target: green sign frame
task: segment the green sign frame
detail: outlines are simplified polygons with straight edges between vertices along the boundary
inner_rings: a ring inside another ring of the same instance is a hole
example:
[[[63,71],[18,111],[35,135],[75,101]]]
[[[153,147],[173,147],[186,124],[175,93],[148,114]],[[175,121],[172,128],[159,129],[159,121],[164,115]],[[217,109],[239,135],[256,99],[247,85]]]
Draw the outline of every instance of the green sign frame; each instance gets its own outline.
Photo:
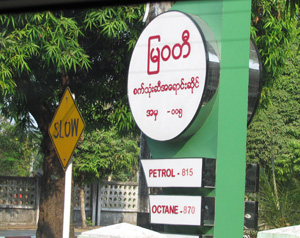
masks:
[[[164,194],[179,194],[209,196],[215,196],[215,221],[213,227],[205,226],[201,227],[165,226],[165,231],[174,233],[211,235],[215,238],[239,238],[243,236],[245,182],[247,118],[249,67],[250,25],[251,0],[205,0],[203,1],[186,1],[178,2],[170,9],[180,11],[198,16],[204,20],[215,34],[221,58],[220,81],[213,108],[209,116],[201,128],[192,136],[188,139],[183,141],[174,141],[160,142],[146,138],[153,158],[175,158],[194,157],[217,158],[216,170],[216,189],[164,189]]]

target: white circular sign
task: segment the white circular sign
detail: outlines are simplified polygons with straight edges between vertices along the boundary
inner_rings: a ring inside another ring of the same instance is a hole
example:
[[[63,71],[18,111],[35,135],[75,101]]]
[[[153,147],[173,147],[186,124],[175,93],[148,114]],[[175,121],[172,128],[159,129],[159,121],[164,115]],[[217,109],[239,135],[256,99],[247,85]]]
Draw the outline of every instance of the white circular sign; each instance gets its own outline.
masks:
[[[187,15],[183,13],[175,11],[171,11],[160,15],[153,20],[144,30],[138,40],[132,55],[129,69],[128,82],[128,95],[130,107],[134,118],[140,129],[149,137],[155,140],[162,141],[166,141],[176,138],[182,134],[192,122],[200,109],[202,99],[206,81],[207,67],[207,57],[204,41],[200,30],[197,24]]]

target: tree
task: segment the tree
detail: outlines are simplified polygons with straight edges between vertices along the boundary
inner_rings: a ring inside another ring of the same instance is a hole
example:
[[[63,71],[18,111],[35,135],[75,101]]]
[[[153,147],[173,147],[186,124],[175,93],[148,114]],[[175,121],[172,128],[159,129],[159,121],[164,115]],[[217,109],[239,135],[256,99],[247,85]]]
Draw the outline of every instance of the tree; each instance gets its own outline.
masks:
[[[287,9],[291,12],[292,16],[294,16],[297,10],[298,9],[296,8],[300,6],[300,1],[298,0],[286,0],[286,5]]]
[[[132,179],[136,175],[138,162],[138,156],[139,150],[136,136],[129,135],[125,136],[120,136],[116,128],[112,127],[111,129],[96,129],[88,133],[85,133],[85,138],[84,140],[77,149],[74,158],[74,176],[80,187],[80,196],[82,227],[86,227],[86,223],[84,201],[84,186],[87,184],[104,179],[113,174],[115,180],[127,181]]]
[[[272,169],[271,157],[273,156],[275,165],[276,175],[279,181],[287,181],[293,178],[300,179],[300,162],[299,158],[300,122],[299,112],[300,108],[300,83],[298,70],[300,66],[299,61],[299,56],[294,44],[290,50],[295,55],[289,59],[285,68],[285,74],[275,78],[271,90],[270,105],[266,108],[259,111],[248,130],[248,138],[247,157],[249,161],[260,163],[267,171],[271,171]]]
[[[35,172],[33,167],[37,164],[36,160],[39,155],[39,144],[40,140],[37,133],[33,130],[28,130],[25,134],[20,132],[16,124],[11,122],[7,119],[0,115],[0,174],[3,176],[29,176]]]
[[[278,228],[281,227],[299,225],[300,215],[298,208],[300,203],[300,198],[299,193],[300,185],[299,181],[293,180],[283,184],[279,183],[275,189],[273,182],[272,183],[270,179],[267,174],[261,172],[261,177],[259,197],[259,207],[260,205],[259,219],[266,229]],[[273,192],[277,190],[277,193]]]
[[[141,22],[142,6],[127,6],[98,9],[54,11],[56,12],[28,13],[16,15],[0,15],[0,85],[1,89],[0,106],[2,114],[11,117],[25,125],[32,115],[36,121],[43,138],[41,144],[44,155],[41,198],[37,237],[62,237],[64,180],[64,173],[48,134],[48,129],[61,96],[68,85],[76,95],[76,100],[89,127],[99,126],[106,127],[112,122],[106,118],[122,106],[120,102],[126,98],[126,71],[131,50],[142,26]],[[75,236],[71,225],[71,237]],[[119,115],[127,116],[130,114],[125,112]],[[131,128],[132,124],[126,127]]]
[[[251,34],[259,50],[261,56],[263,67],[263,86],[261,96],[261,101],[260,106],[263,107],[268,105],[270,96],[270,87],[273,83],[273,79],[282,73],[286,62],[293,55],[288,45],[295,43],[299,34],[298,21],[297,17],[290,12],[286,7],[287,1],[283,0],[270,1],[268,0],[254,0],[252,3],[251,26]]]
[[[286,62],[284,74],[277,76],[270,87],[270,102],[268,106],[260,109],[248,129],[247,144],[247,161],[253,163],[255,162],[260,164],[262,170],[260,184],[259,203],[261,207],[260,218],[269,228],[298,224],[299,220],[299,213],[295,211],[295,207],[299,207],[300,198],[299,194],[300,180],[300,154],[299,150],[300,146],[300,116],[299,118],[300,102],[299,60],[300,58],[296,44],[289,46],[289,50],[292,55]]]
[[[288,170],[287,165],[294,161],[290,153],[297,144],[297,139],[294,137],[297,133],[297,126],[291,126],[297,122],[295,115],[294,110],[298,110],[298,104],[296,96],[290,90],[292,84],[295,91],[298,83],[296,79],[290,77],[291,74],[295,74],[298,63],[293,61],[298,58],[297,51],[295,44],[298,40],[298,36],[300,31],[298,27],[298,20],[295,16],[298,10],[295,5],[298,2],[293,0],[289,1],[284,0],[272,1],[263,1],[253,1],[252,6],[252,36],[255,40],[262,58],[263,68],[263,80],[264,82],[259,110],[248,131],[248,138],[247,157],[249,161],[258,162],[269,172],[273,170],[273,168],[271,160],[281,154],[281,166],[276,167],[278,173],[280,169],[282,174]],[[279,161],[276,159],[275,164]]]
[[[261,167],[259,200],[260,208],[260,218],[269,228],[297,224],[299,221],[299,216],[290,214],[298,214],[294,209],[299,205],[300,197],[298,192],[300,175],[299,171],[300,167],[299,158],[299,120],[298,113],[300,108],[298,95],[299,89],[298,70],[300,66],[298,62],[299,58],[297,47],[299,40],[298,36],[299,32],[297,15],[299,2],[298,0],[283,0],[273,1],[261,0],[263,1],[252,1],[252,36],[255,40],[262,58],[264,72],[263,73],[263,87],[259,109],[248,129],[247,144],[247,161],[251,163],[259,163]]]
[[[293,44],[295,41],[299,32],[298,25],[298,19],[290,14],[290,11],[286,11],[286,0],[271,1],[267,0],[256,1],[258,0],[252,2],[251,29],[251,33],[259,49],[265,72],[271,75],[272,77],[281,73],[287,59],[292,56],[290,49],[288,51],[289,44]],[[278,50],[279,47],[282,50]]]
[[[272,168],[269,158],[276,157],[280,154],[282,159],[281,164],[288,162],[295,161],[291,158],[290,153],[297,144],[297,115],[295,112],[299,107],[296,94],[298,87],[297,79],[290,75],[295,75],[299,66],[297,61],[298,57],[296,44],[300,30],[298,27],[298,21],[294,14],[298,11],[296,7],[298,1],[294,0],[289,0],[267,1],[264,0],[260,1],[253,1],[252,6],[252,36],[255,40],[262,58],[263,68],[263,80],[264,82],[261,103],[256,118],[252,123],[248,131],[248,145],[247,156],[248,160],[259,162],[269,172]],[[281,173],[284,173],[282,169]]]

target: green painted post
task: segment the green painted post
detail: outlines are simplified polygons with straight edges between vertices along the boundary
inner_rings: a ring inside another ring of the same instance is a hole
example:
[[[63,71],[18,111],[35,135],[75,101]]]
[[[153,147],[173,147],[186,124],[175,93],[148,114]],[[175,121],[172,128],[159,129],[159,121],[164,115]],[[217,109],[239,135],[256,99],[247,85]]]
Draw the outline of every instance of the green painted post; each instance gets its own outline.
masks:
[[[213,229],[194,228],[196,232],[207,232],[207,234],[211,234],[216,238],[241,238],[243,234],[244,197],[245,181],[245,165],[247,112],[247,102],[249,71],[250,20],[251,0],[213,0],[208,1],[185,1],[176,3],[171,10],[178,10],[187,13],[196,15],[203,19],[209,26],[215,34],[221,57],[221,71],[219,88],[211,114],[199,131],[187,140],[176,142],[160,142],[152,140],[148,138],[148,142],[153,158],[205,157],[217,159],[216,182],[216,189],[208,192],[200,189],[198,195],[211,195],[216,197],[215,208],[215,225]],[[175,194],[178,192],[170,189],[166,189],[164,193]],[[177,228],[166,226],[166,230],[173,231]],[[181,228],[182,232],[189,229]]]
[[[218,165],[216,183],[217,190],[216,195],[215,238],[228,237],[242,237],[244,221],[243,219],[244,211],[245,168],[246,146],[246,130],[247,124],[246,120],[247,110],[247,98],[249,74],[248,68],[249,64],[250,13],[251,5],[251,1],[247,0],[234,1],[228,0],[224,0],[223,5],[222,24],[222,51],[219,107],[218,134],[218,150],[217,155]]]
[[[247,124],[246,120],[247,110],[247,99],[248,89],[249,71],[250,21],[250,17],[251,1],[247,0],[234,1],[228,0],[223,0],[222,29],[222,48],[221,71],[219,102],[218,135],[217,164],[216,190],[215,225],[214,235],[216,238],[227,237],[237,238],[243,236],[244,194],[245,184],[246,130]]]

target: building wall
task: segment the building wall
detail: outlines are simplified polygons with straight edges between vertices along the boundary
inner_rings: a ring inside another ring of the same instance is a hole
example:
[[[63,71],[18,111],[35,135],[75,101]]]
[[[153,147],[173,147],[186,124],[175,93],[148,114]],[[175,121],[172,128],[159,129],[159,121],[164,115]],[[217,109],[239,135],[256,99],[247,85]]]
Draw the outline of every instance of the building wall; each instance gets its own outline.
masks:
[[[89,221],[89,225],[106,226],[124,222],[136,225],[138,208],[138,183],[108,182],[100,182],[85,187],[85,203],[86,217]],[[0,177],[0,227],[17,226],[36,226],[38,221],[39,201],[40,194],[39,183],[38,177],[32,178],[8,177]],[[74,195],[74,205],[73,216],[74,226],[81,226],[80,202],[79,197],[79,189],[76,185],[73,189]]]

